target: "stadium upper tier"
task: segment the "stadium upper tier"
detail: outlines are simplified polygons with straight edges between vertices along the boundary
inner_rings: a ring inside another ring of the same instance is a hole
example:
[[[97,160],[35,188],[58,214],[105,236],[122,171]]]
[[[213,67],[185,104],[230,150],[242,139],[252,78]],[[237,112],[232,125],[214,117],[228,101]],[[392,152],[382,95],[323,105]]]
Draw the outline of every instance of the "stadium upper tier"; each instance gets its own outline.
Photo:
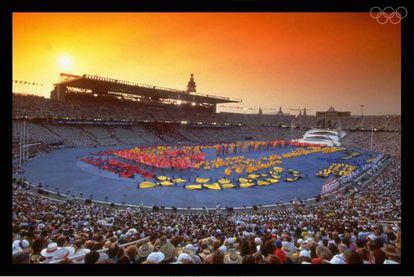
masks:
[[[303,116],[273,114],[251,114],[229,113],[225,112],[217,113],[190,105],[161,105],[154,103],[142,103],[133,101],[118,99],[107,99],[103,97],[95,97],[92,95],[82,95],[72,94],[68,97],[66,102],[62,102],[56,101],[42,97],[31,95],[13,94],[13,118],[16,119],[26,117],[28,118],[85,120],[98,121],[114,121],[123,122],[127,121],[150,122],[172,122],[191,125],[201,125],[205,124],[218,126],[237,125],[264,126],[285,126],[289,127],[293,126],[303,128],[319,128],[322,123],[316,116],[307,115]],[[369,129],[374,128],[378,130],[395,131],[401,131],[401,116],[351,116],[341,120],[340,125],[343,129]]]
[[[238,103],[242,100],[231,98],[206,94],[190,91],[186,91],[168,88],[133,82],[120,80],[92,75],[85,74],[80,76],[62,73],[61,75],[61,82],[54,84],[54,89],[51,93],[51,97],[60,100],[65,98],[65,94],[68,92],[88,93],[98,95],[116,95],[126,97],[130,97],[131,99],[157,101],[185,101],[190,103],[194,103],[208,105],[215,105],[221,103]]]

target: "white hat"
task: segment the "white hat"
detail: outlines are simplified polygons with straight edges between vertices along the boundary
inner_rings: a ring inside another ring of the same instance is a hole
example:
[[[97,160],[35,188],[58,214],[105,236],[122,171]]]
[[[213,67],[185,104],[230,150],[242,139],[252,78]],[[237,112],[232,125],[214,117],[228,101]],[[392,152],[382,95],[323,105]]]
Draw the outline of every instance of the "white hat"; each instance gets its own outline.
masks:
[[[186,253],[182,253],[178,256],[177,261],[177,262],[181,263],[185,260],[187,260],[192,261],[192,260],[191,256]]]
[[[335,255],[330,261],[331,264],[345,264],[345,262],[343,258],[340,257],[343,257],[339,255]]]
[[[100,252],[99,255],[98,262],[105,261],[108,259],[109,259],[109,257],[106,253],[102,252]]]
[[[307,243],[313,243],[314,241],[315,240],[311,237],[308,237],[306,240]]]
[[[119,229],[116,233],[118,236],[122,234],[122,231],[120,230]]]
[[[12,244],[12,254],[14,254],[23,250],[22,249],[20,246],[20,240],[15,240]]]
[[[73,257],[75,259],[71,260],[76,264],[82,264],[84,263],[84,259],[87,253],[88,254],[91,250],[87,248],[82,248],[77,251]]]
[[[54,252],[52,259],[53,260],[55,261],[60,260],[67,258],[69,258],[73,256],[75,252],[75,248],[73,247],[62,247]]]
[[[262,238],[256,237],[255,240],[254,239],[256,245],[262,245],[263,243],[261,239]]]
[[[234,243],[234,239],[235,238],[231,237],[227,239],[227,243],[231,245],[232,244]]]
[[[41,223],[40,224],[39,223],[37,227],[40,229],[43,229],[45,226],[45,224]]]
[[[129,233],[133,235],[137,234],[139,232],[134,228],[130,228],[132,229],[129,229],[127,233]]]
[[[392,260],[386,259],[386,261],[385,259],[383,264],[399,264],[397,262]]]
[[[299,256],[311,258],[310,252],[306,250],[301,250]]]
[[[197,250],[196,249],[192,244],[188,244],[183,248],[190,251],[193,253]]]
[[[161,252],[153,252],[149,255],[148,256],[146,260],[150,262],[156,263],[157,264],[161,263],[164,259],[165,257],[163,253]]]
[[[29,247],[30,245],[30,243],[26,240],[22,240],[20,244],[23,249],[25,249]]]
[[[300,238],[300,239],[297,240],[297,244],[301,244],[300,245],[304,243],[304,240]]]
[[[227,251],[227,247],[223,245],[219,247],[219,250],[223,253],[225,253]]]
[[[41,256],[48,258],[52,257],[56,251],[60,249],[61,248],[57,246],[57,243],[53,242],[52,242],[48,244],[47,248],[43,249],[41,252]]]
[[[375,234],[371,234],[368,236],[372,241],[373,239],[373,241],[377,238]]]

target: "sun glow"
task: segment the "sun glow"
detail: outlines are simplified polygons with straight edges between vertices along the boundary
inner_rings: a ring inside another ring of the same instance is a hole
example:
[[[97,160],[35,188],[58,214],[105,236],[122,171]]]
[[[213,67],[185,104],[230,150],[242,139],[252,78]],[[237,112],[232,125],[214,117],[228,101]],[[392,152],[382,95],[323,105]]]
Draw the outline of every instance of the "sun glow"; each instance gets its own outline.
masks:
[[[59,68],[65,70],[72,68],[72,64],[73,65],[71,57],[67,55],[61,55],[60,57],[59,55],[58,62]]]

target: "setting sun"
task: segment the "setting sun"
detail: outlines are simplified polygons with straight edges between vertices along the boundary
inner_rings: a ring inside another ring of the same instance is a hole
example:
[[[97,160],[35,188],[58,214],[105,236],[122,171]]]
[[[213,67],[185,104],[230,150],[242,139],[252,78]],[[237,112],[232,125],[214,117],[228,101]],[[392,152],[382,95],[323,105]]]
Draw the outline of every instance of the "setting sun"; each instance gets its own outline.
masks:
[[[59,69],[63,69],[66,70],[71,68],[72,66],[72,60],[70,56],[65,55],[61,55],[60,57],[59,55],[58,61]]]

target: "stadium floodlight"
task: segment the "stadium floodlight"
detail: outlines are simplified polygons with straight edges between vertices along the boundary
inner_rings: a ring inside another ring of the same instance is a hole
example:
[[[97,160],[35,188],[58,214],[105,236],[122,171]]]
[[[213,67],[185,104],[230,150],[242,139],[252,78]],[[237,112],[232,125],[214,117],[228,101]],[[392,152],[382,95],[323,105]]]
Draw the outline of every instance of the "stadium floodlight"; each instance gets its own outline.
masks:
[[[192,106],[195,106],[197,104],[194,102],[192,102]]]
[[[176,101],[177,105],[181,105],[182,101],[181,100],[177,100],[177,103]]]

